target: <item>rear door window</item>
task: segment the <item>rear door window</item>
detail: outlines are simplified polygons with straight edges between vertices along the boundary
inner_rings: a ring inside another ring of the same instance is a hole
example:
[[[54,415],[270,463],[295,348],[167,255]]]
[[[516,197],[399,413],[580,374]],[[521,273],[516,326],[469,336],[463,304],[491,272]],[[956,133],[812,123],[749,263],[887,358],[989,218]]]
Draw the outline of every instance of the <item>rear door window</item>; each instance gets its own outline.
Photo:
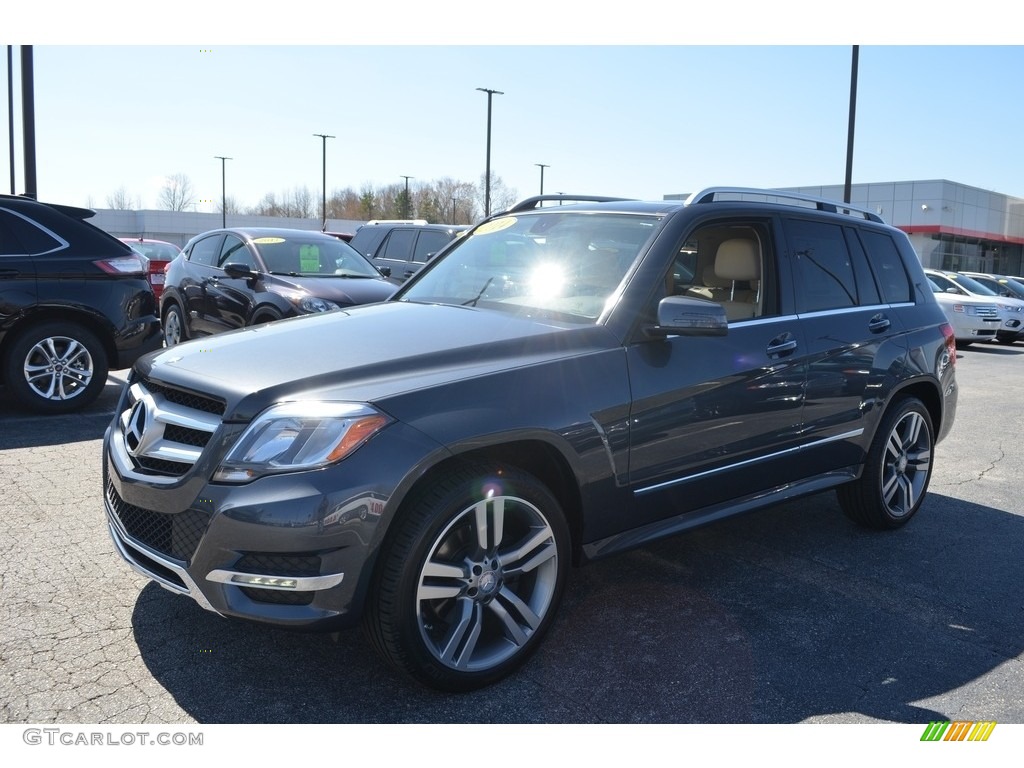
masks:
[[[416,231],[405,229],[396,229],[391,232],[384,247],[383,252],[378,252],[377,256],[392,260],[409,261],[413,251],[413,245],[416,235]]]
[[[797,309],[798,313],[805,313],[853,307],[857,306],[859,301],[853,261],[842,228],[838,225],[800,219],[786,219],[785,224],[786,236],[793,264]]]
[[[449,241],[449,236],[444,232],[433,230],[422,231],[417,240],[415,250],[411,260],[422,263],[426,262],[431,255],[436,253],[444,247]]]

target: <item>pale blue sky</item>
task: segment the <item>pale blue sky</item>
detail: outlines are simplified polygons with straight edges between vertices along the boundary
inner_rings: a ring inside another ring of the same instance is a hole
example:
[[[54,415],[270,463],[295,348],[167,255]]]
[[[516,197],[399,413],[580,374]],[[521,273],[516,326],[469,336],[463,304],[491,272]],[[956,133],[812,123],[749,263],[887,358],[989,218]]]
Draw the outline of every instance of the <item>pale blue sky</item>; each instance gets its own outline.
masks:
[[[430,181],[444,177],[477,182],[485,168],[487,96],[475,88],[503,90],[493,98],[492,171],[523,197],[539,192],[540,163],[546,164],[544,190],[651,198],[713,185],[788,186],[843,183],[845,173],[851,45],[695,46],[500,45],[488,46],[347,45],[255,46],[199,42],[189,45],[76,45],[73,33],[66,44],[34,46],[38,189],[43,200],[101,207],[120,186],[152,208],[166,176],[182,172],[192,180],[202,210],[214,210],[221,196],[221,154],[226,156],[227,193],[243,206],[304,186],[320,194],[323,142],[313,134],[327,133],[327,190],[395,183]],[[1024,46],[861,45],[853,174],[854,183],[941,178],[1023,197]],[[15,93],[17,190],[23,190],[20,100]],[[0,161],[2,192],[10,191],[7,147]],[[656,28],[661,17],[653,13],[646,22]],[[15,84],[17,89],[19,50],[15,47]]]

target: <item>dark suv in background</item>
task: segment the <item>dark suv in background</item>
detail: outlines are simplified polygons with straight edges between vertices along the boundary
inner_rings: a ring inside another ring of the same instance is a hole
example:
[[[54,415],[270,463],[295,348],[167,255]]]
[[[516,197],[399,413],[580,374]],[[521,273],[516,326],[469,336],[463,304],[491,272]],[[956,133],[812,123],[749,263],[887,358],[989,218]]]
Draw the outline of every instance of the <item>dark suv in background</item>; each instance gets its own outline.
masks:
[[[94,211],[74,207],[41,203],[24,196],[0,196],[0,380],[23,406],[42,413],[65,413],[92,403],[104,387],[109,369],[128,368],[137,357],[160,346],[161,338],[153,290],[146,277],[143,261],[130,247],[85,221]]]
[[[953,426],[957,395],[954,337],[907,237],[868,210],[776,191],[711,189],[679,201],[644,202],[603,198],[571,205],[557,196],[534,198],[479,224],[403,285],[390,300],[181,345],[138,361],[104,440],[104,491],[109,529],[116,548],[135,570],[219,614],[298,628],[333,628],[362,622],[372,645],[395,667],[436,688],[461,691],[492,683],[527,660],[554,618],[572,564],[579,564],[727,517],[834,488],[843,511],[857,524],[882,530],[900,528],[922,508],[937,444]]]
[[[414,274],[430,259],[470,227],[466,225],[430,224],[423,220],[402,221],[371,221],[359,227],[350,241],[352,246],[379,267],[390,268],[392,276],[403,282]]]

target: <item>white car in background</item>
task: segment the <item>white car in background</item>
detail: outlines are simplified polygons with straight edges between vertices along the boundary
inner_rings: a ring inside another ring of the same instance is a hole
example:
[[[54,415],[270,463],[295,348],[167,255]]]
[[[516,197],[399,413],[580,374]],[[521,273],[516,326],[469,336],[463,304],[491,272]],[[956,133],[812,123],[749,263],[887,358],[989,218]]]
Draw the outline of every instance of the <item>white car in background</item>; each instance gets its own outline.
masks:
[[[948,293],[928,275],[929,283],[937,301],[953,328],[957,348],[964,348],[977,341],[994,341],[998,330],[1004,319],[995,302],[972,297],[966,297]]]
[[[976,306],[975,301],[989,302],[996,307],[1001,321],[996,330],[996,341],[1006,344],[1011,344],[1024,337],[1024,300],[999,296],[989,288],[966,275],[956,272],[943,270],[925,269],[925,273],[931,282],[941,290],[935,294],[945,310],[949,299],[938,298],[944,295],[951,296],[960,302],[953,302],[954,313],[947,312],[947,316],[957,313],[955,306],[960,305],[964,307],[963,314],[967,314],[967,301],[971,299],[971,306]],[[959,346],[964,346],[957,334]],[[951,318],[956,333],[956,325]],[[969,343],[968,337],[963,340]]]

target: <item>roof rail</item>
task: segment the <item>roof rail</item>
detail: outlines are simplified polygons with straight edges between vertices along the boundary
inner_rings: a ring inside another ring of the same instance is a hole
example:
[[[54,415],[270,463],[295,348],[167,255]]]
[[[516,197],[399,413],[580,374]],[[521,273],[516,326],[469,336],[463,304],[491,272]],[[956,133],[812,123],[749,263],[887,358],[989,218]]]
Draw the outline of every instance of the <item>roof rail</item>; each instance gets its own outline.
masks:
[[[374,219],[366,222],[367,225],[392,224],[417,225],[424,225],[428,224],[428,221],[424,219],[392,219],[378,220]]]
[[[522,200],[508,209],[492,215],[504,215],[539,208],[543,202],[557,202],[561,203],[570,202],[621,202],[631,200],[630,198],[584,195],[566,194],[551,194],[535,196]]]
[[[780,190],[736,187],[711,187],[692,194],[683,204],[688,205],[715,202],[717,196],[725,194],[740,195],[754,195],[765,198],[777,198],[781,204],[812,203],[817,210],[850,215],[859,215],[867,220],[884,223],[883,219],[876,213],[867,209],[844,202],[820,198],[800,193]]]

